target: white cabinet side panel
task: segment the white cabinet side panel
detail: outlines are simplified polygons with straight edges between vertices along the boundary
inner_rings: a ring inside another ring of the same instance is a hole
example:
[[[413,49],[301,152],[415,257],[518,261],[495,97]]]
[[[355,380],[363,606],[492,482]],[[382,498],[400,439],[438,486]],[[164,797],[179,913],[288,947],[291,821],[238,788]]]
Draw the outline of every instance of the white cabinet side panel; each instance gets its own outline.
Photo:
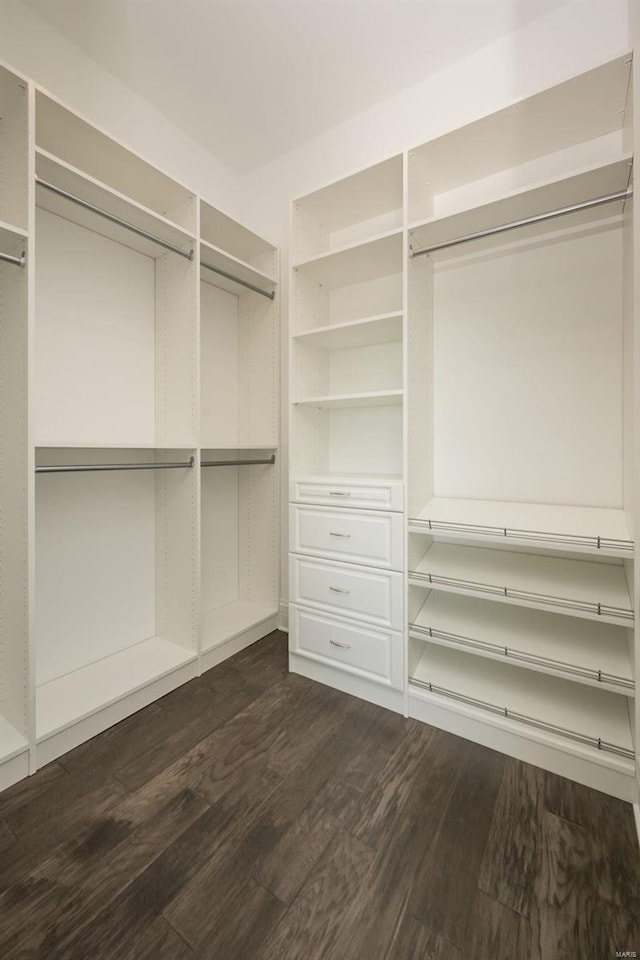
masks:
[[[202,592],[201,604],[203,613],[239,599],[239,551],[238,536],[239,514],[238,491],[238,468],[234,467],[203,468],[201,478],[202,504],[201,508]]]
[[[44,683],[155,635],[156,630],[155,591],[155,480],[152,472],[124,472],[40,475],[36,487],[36,671],[38,683]]]
[[[35,439],[42,446],[56,441],[70,443],[154,443],[155,435],[155,275],[154,260],[43,210],[37,210],[37,250],[35,388]]]
[[[557,241],[438,268],[435,283],[435,495],[613,507],[622,506],[622,239],[620,229],[600,230]]]
[[[238,328],[238,297],[207,283],[201,283],[201,431],[202,445],[212,447],[237,446],[239,429],[238,392],[239,333]]]

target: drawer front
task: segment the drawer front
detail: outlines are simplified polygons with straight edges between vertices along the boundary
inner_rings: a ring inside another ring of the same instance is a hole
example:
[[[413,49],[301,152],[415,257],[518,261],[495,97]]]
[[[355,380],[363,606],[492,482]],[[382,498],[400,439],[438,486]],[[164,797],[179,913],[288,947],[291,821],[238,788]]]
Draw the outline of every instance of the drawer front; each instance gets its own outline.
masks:
[[[316,507],[293,504],[290,508],[290,545],[292,552],[307,554],[397,570],[402,570],[403,548],[403,532],[402,515],[397,513],[376,513],[363,511],[331,510]]]
[[[340,615],[352,616],[376,625],[399,630],[403,629],[403,574],[345,564],[311,559],[292,554],[290,558],[290,594],[291,602]]]
[[[343,620],[291,605],[290,639],[293,652],[398,689],[402,689],[402,634]]]
[[[335,507],[341,507],[361,509],[402,511],[403,507],[403,489],[401,483],[396,483],[361,485],[341,481],[333,482],[318,480],[292,479],[290,483],[290,501],[313,503]]]

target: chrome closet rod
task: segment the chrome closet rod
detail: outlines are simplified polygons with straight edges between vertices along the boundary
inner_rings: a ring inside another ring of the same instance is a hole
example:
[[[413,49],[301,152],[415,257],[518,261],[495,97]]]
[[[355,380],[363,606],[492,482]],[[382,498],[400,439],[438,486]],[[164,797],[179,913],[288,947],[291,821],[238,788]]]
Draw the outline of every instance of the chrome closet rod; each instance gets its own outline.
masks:
[[[230,466],[246,465],[265,464],[273,465],[275,462],[275,453],[269,459],[251,459],[229,460],[217,460],[201,461],[201,467],[207,467]]]
[[[39,466],[35,467],[35,472],[40,474],[71,472],[90,472],[111,471],[144,470],[176,469],[193,468],[195,460],[192,456],[189,461],[183,462],[151,463],[77,464]]]
[[[486,237],[495,235],[525,226],[543,222],[575,212],[600,206],[613,202],[626,199],[632,197],[632,189],[627,189],[578,203],[537,215],[532,216],[474,233],[461,236],[457,238],[410,252],[410,257],[414,258]]]
[[[275,300],[275,292],[273,291],[269,292],[247,281],[241,279],[231,274],[209,264],[201,260],[201,266],[208,270],[217,274],[271,300]]]
[[[175,246],[98,207],[48,182],[36,177],[36,185],[104,218],[109,221],[143,238],[151,241],[157,245],[190,261],[193,259],[193,249],[187,253]]]
[[[7,254],[0,252],[0,261],[12,264],[17,266],[24,267],[26,264],[26,253],[24,252],[18,257]]]

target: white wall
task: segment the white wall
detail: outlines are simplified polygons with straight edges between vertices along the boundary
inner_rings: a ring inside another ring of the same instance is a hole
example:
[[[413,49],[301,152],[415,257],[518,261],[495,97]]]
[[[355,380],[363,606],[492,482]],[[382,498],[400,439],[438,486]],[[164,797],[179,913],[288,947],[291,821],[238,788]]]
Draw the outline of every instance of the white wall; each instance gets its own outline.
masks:
[[[242,210],[251,208],[241,199],[240,179],[208,151],[169,121],[157,110],[141,98],[17,0],[0,0],[0,59],[18,72],[32,79],[93,123],[121,141],[232,217],[242,220]],[[78,16],[83,14],[78,2]]]

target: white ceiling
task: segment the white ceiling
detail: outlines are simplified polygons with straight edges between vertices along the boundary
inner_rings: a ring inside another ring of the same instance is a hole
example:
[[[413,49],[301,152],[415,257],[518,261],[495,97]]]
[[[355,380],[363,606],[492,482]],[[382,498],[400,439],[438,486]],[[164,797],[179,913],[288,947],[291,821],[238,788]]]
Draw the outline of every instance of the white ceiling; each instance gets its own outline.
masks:
[[[568,0],[25,0],[35,12],[239,174],[251,170],[550,11]]]

